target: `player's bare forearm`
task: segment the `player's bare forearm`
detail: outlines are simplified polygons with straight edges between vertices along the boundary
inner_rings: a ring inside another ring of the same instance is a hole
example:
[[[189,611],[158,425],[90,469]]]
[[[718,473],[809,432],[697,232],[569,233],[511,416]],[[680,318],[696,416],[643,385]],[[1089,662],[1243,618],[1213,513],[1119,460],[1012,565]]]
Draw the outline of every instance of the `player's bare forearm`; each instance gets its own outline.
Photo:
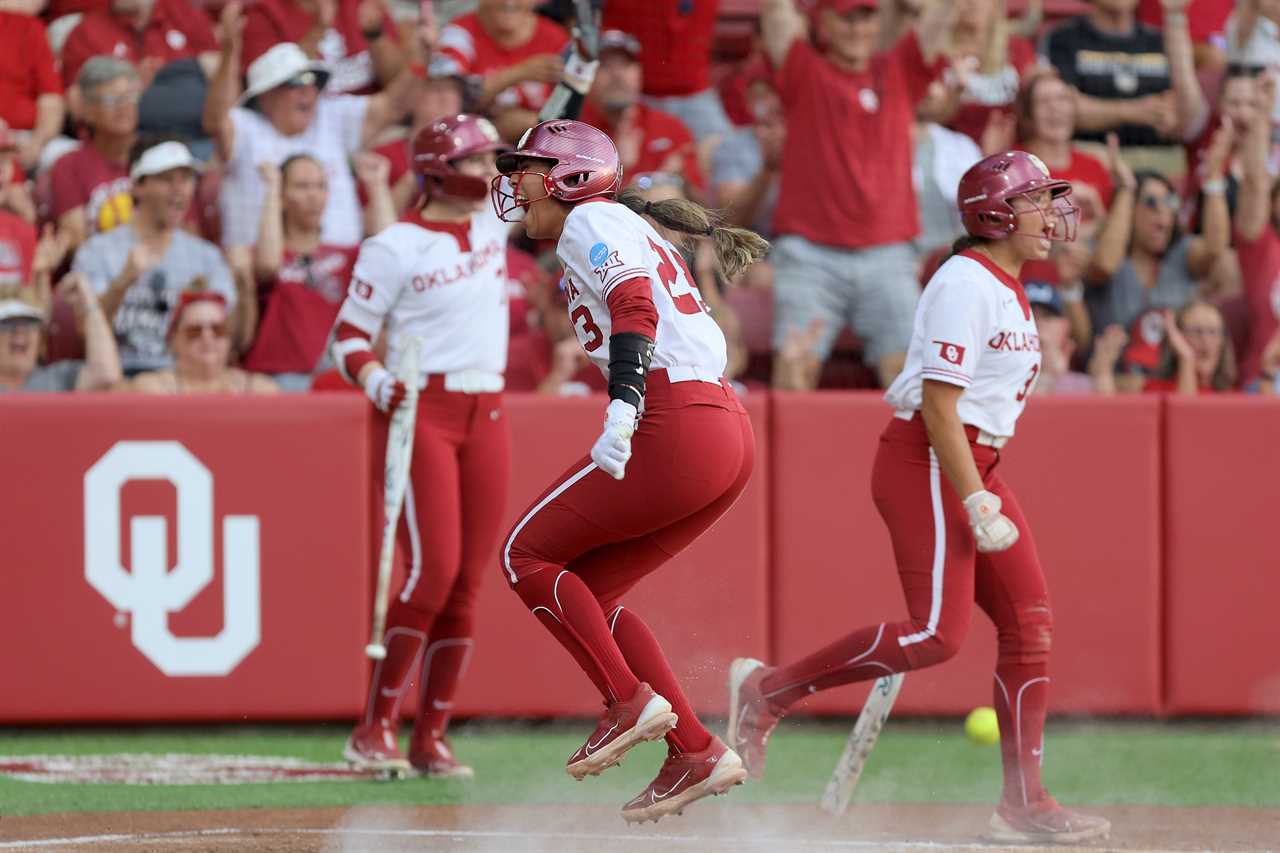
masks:
[[[939,466],[958,495],[962,499],[984,488],[962,423],[956,410],[956,405],[964,389],[958,386],[927,379],[923,381],[921,414],[924,420],[929,441],[938,459]]]

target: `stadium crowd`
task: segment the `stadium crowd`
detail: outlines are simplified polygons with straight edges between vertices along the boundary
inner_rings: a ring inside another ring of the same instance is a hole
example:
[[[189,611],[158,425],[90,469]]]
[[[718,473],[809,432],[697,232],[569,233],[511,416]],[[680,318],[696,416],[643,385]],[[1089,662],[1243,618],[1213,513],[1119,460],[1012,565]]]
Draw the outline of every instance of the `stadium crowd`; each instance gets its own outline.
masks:
[[[580,117],[612,135],[625,165],[625,183],[653,200],[685,196],[719,208],[728,223],[754,228],[774,243],[769,257],[732,281],[721,274],[707,240],[694,241],[685,259],[730,343],[729,372],[741,385],[793,389],[885,386],[902,367],[919,290],[962,232],[954,198],[961,173],[986,154],[1017,146],[1039,156],[1053,176],[1071,180],[1081,214],[1077,241],[1056,244],[1049,262],[1027,265],[1023,281],[1038,322],[1043,364],[1036,394],[1280,390],[1280,100],[1280,0],[1009,0],[833,0],[607,0],[599,67]],[[405,145],[414,130],[462,110],[487,114],[510,142],[530,126],[566,69],[573,3],[524,0],[255,0],[0,0],[0,391],[289,392],[342,387],[325,349],[361,241],[395,221],[420,199]],[[553,249],[513,235],[507,250],[511,338],[506,390],[574,394],[605,387],[573,337]]]

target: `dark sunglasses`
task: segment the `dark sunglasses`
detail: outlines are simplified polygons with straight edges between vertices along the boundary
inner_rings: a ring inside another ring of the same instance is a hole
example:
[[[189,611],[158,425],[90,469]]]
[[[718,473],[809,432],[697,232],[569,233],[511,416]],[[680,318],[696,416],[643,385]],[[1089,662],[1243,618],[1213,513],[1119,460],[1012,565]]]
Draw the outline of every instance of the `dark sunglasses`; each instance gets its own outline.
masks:
[[[184,325],[180,330],[186,340],[191,341],[195,341],[200,339],[206,331],[210,331],[215,339],[221,339],[227,337],[227,326],[226,322]]]

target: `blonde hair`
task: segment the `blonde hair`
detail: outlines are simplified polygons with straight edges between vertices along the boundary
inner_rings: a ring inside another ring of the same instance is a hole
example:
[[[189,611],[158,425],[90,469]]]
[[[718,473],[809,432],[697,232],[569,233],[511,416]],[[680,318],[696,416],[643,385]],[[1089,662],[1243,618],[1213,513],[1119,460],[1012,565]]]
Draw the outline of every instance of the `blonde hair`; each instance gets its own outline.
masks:
[[[769,250],[769,242],[749,229],[723,226],[721,215],[689,200],[677,198],[648,203],[639,192],[629,188],[618,195],[617,201],[636,213],[649,217],[664,228],[694,237],[709,237],[713,242],[718,260],[725,278],[732,280],[748,267],[763,258]]]

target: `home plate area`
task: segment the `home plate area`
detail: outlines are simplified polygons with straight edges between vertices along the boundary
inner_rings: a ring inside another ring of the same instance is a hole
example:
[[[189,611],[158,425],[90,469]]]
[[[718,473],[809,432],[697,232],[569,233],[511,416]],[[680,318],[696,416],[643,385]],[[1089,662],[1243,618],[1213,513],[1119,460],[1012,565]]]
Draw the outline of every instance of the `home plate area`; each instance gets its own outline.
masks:
[[[810,805],[768,806],[715,804],[642,828],[626,828],[615,809],[595,806],[450,806],[228,811],[71,814],[0,818],[0,850],[28,850],[46,853],[98,850],[108,853],[152,853],[156,851],[199,851],[203,853],[399,853],[405,851],[580,853],[603,851],[699,851],[705,853],[736,851],[1027,851],[1060,848],[982,844],[981,835],[990,814],[989,807],[923,804],[854,806],[843,818],[829,818]],[[1084,849],[1130,851],[1274,851],[1280,811],[1240,808],[1111,807],[1099,810],[1113,821],[1112,838]]]

